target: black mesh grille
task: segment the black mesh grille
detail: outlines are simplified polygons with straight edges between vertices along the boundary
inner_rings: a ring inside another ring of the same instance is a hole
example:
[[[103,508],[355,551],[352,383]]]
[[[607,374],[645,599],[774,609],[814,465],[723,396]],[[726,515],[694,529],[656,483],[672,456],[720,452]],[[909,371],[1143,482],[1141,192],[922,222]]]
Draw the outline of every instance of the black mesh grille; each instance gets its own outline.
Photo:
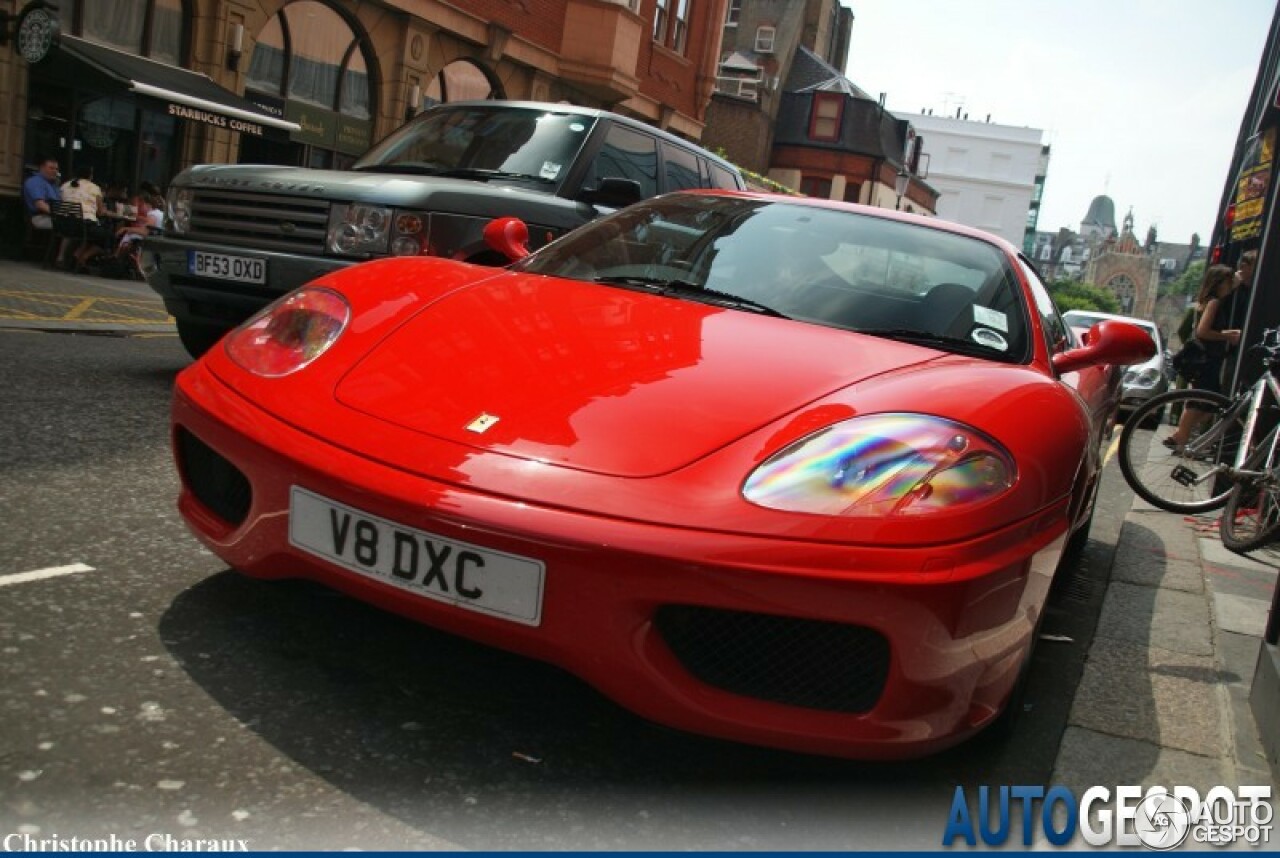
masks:
[[[860,626],[700,607],[668,605],[658,609],[656,627],[676,657],[692,675],[704,683],[736,694],[805,708],[852,713],[866,712],[874,707],[886,682],[889,664],[889,643],[878,631]]]
[[[184,428],[179,427],[177,434],[177,446],[183,472],[186,476],[189,487],[199,501],[217,516],[234,525],[240,524],[247,518],[252,498],[251,486],[244,474],[226,459]]]
[[[188,238],[210,240],[243,247],[287,252],[320,254],[324,251],[330,204],[327,200],[282,196],[278,194],[224,189],[201,189],[196,190],[191,206],[191,215]]]

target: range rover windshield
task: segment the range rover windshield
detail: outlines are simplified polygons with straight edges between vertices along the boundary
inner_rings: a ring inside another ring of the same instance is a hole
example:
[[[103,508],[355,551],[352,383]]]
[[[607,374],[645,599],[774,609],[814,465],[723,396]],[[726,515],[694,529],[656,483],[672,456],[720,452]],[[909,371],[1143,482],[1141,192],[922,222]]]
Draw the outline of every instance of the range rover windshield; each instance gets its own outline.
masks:
[[[354,164],[355,170],[455,177],[482,180],[512,180],[550,186],[558,185],[566,175],[596,120],[590,116],[498,104],[437,108],[392,134]]]

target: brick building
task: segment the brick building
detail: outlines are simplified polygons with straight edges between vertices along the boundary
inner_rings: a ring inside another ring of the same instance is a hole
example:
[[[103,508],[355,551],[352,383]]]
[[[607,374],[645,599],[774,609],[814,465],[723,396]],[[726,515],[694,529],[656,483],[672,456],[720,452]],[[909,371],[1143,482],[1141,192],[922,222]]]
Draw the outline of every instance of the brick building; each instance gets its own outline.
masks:
[[[932,213],[936,204],[937,191],[912,175],[911,124],[885,111],[883,102],[862,91],[841,72],[848,59],[853,13],[837,0],[782,2],[775,0],[730,0],[726,14],[716,90],[708,111],[704,144],[719,149],[741,166],[812,196]],[[900,174],[908,182],[903,195],[896,193]]]
[[[257,162],[341,167],[420,109],[435,102],[487,97],[559,101],[615,109],[694,141],[702,138],[707,103],[715,84],[719,36],[728,0],[469,0],[466,4],[418,0],[60,0],[57,8],[0,0],[0,10],[20,18],[21,34],[0,47],[0,197],[8,198],[6,220],[21,219],[20,185],[42,156],[58,157],[65,177],[84,164],[94,167],[97,181],[166,183],[178,170],[195,163]],[[55,19],[62,38],[47,38],[49,19]]]

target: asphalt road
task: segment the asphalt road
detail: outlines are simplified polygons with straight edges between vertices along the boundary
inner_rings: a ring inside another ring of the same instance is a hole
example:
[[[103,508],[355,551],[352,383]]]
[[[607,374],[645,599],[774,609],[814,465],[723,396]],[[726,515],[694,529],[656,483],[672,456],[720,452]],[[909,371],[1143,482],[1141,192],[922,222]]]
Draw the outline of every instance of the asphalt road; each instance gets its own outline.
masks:
[[[1129,494],[1114,464],[1109,466],[1089,548],[1055,595],[1043,632],[1071,639],[1040,643],[1026,709],[1011,739],[1002,743],[983,738],[924,762],[870,765],[773,752],[679,734],[637,719],[556,668],[434,632],[308,584],[253,582],[227,569],[188,535],[175,510],[177,484],[167,443],[167,401],[174,376],[189,362],[173,336],[121,337],[0,330],[0,603],[0,836],[237,839],[252,849],[809,849],[938,848],[955,784],[1047,784],[1096,619]],[[33,580],[15,574],[74,565],[92,568]]]

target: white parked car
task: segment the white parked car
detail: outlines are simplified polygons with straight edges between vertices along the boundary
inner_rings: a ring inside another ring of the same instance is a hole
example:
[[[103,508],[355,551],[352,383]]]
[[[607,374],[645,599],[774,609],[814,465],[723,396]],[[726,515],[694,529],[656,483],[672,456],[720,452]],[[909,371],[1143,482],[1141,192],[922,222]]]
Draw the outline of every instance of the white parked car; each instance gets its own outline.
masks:
[[[1122,413],[1131,413],[1147,400],[1168,390],[1172,374],[1169,355],[1159,328],[1153,321],[1095,311],[1069,310],[1063,314],[1064,321],[1073,328],[1086,329],[1103,320],[1118,320],[1132,323],[1147,331],[1157,346],[1156,354],[1149,361],[1127,367],[1122,380],[1121,399],[1119,409]]]

